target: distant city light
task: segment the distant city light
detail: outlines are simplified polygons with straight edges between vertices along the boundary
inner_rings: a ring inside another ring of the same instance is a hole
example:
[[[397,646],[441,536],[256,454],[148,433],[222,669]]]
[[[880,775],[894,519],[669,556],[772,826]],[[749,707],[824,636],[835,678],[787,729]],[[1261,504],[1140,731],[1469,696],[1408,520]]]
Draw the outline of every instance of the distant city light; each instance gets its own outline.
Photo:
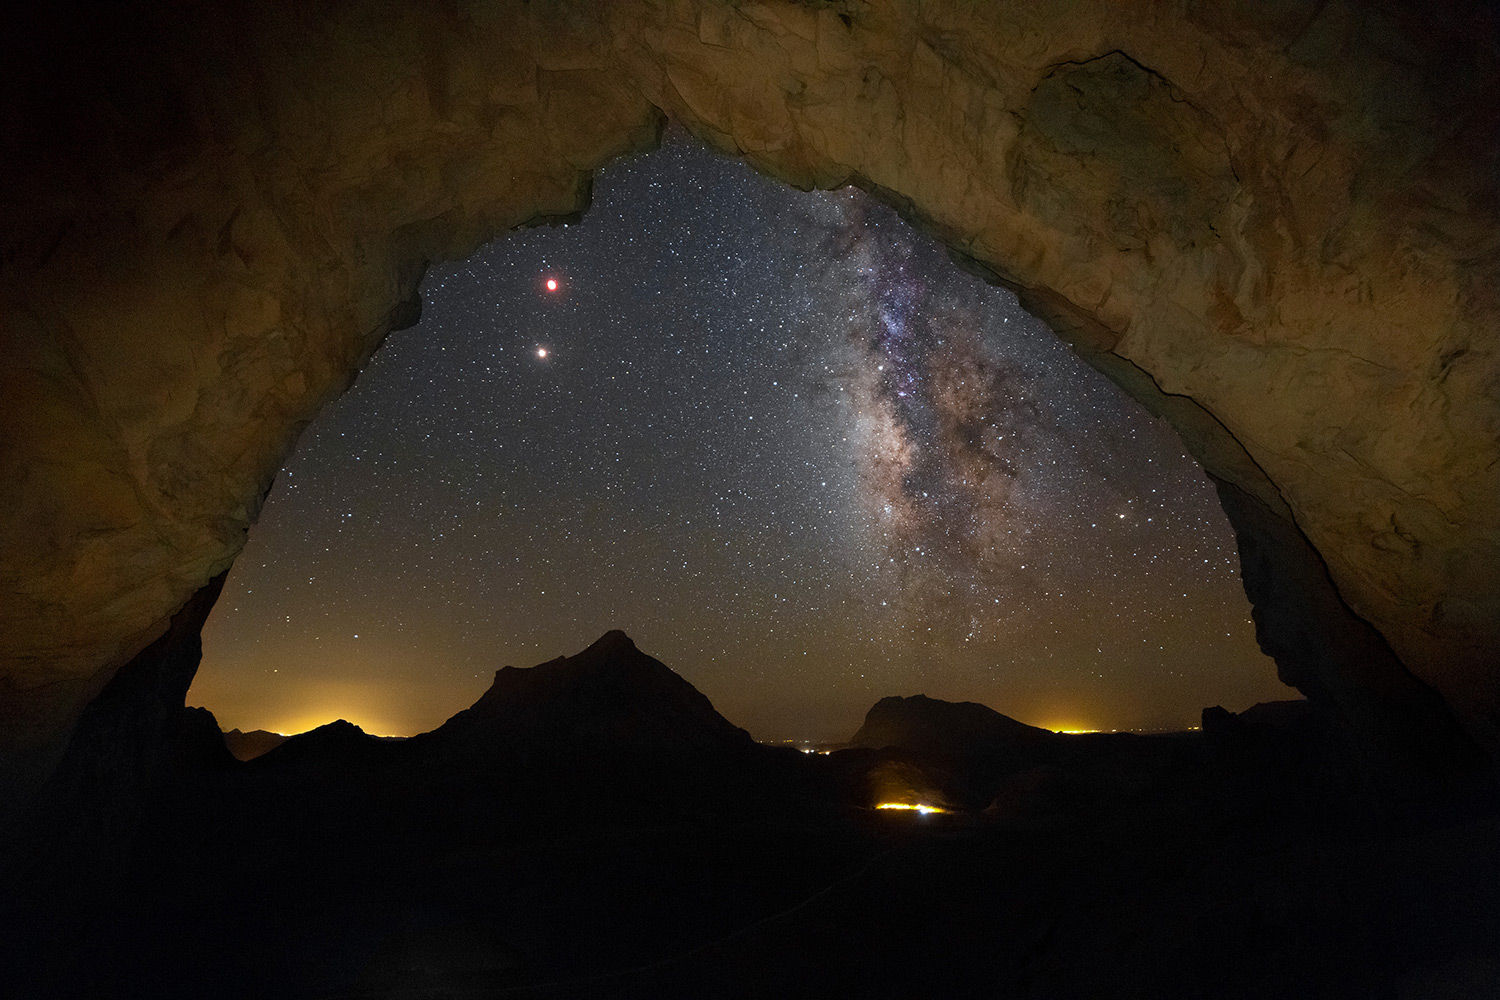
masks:
[[[946,813],[950,811],[944,808],[925,804],[894,803],[888,802],[877,804],[876,808],[882,810],[914,811],[924,815],[935,813]]]

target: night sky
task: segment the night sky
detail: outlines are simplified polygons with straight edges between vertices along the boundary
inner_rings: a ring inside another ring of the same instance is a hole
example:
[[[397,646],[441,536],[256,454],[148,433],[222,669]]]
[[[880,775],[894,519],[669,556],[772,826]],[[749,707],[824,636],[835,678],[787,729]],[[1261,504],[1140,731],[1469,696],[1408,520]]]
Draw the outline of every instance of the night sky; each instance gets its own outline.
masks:
[[[310,426],[278,481],[204,633],[204,660],[189,700],[213,709],[223,726],[296,732],[342,716],[378,734],[410,734],[434,727],[479,696],[497,669],[573,653],[618,627],[705,692],[728,718],[764,740],[847,738],[876,699],[896,693],[979,701],[1023,721],[1056,729],[1195,726],[1202,706],[1294,697],[1256,647],[1231,532],[1209,482],[1172,432],[1081,362],[1010,295],[957,270],[936,245],[859,191],[800,193],[670,133],[664,148],[603,170],[582,224],[513,232],[464,262],[435,265],[423,285],[423,322],[391,336],[350,391]]]

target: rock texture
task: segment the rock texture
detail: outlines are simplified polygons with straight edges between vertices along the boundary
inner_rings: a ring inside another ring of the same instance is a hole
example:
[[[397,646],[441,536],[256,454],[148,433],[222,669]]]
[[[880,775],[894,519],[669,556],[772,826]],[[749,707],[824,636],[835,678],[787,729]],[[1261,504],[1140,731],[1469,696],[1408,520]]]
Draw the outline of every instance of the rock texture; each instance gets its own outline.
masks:
[[[653,141],[665,114],[763,171],[802,187],[861,184],[949,245],[958,263],[1013,289],[1093,364],[1172,422],[1212,475],[1253,501],[1253,518],[1229,508],[1242,537],[1326,580],[1337,632],[1358,621],[1392,654],[1372,664],[1340,648],[1284,668],[1314,698],[1358,697],[1377,716],[1425,684],[1492,750],[1500,746],[1500,223],[1500,46],[1494,13],[1477,0],[1418,7],[1365,0],[1159,4],[1145,0],[987,4],[906,0],[469,2],[410,7],[358,1],[337,5],[55,7],[4,35],[0,239],[0,726],[11,751],[55,741],[115,670],[160,635],[177,608],[233,561],[280,464],[319,407],[341,392],[388,331],[415,321],[421,271],[520,224],[572,216],[587,207],[590,170]],[[1444,744],[1443,724],[1422,713],[1397,723]]]

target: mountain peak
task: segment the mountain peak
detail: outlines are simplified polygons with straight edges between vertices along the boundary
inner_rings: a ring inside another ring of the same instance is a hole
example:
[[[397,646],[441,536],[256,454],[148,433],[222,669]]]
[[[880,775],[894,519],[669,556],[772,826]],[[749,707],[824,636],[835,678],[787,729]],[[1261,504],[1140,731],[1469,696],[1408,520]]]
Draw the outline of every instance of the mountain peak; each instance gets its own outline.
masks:
[[[603,652],[615,652],[630,651],[635,652],[639,650],[634,642],[623,630],[613,629],[606,632],[582,652],[587,653],[596,651]]]
[[[475,704],[452,718],[435,732],[470,740],[550,747],[584,744],[643,747],[708,749],[751,744],[749,735],[720,716],[707,697],[663,663],[641,652],[625,632],[613,629],[572,657],[559,657],[526,669],[507,666],[496,672],[493,684]]]

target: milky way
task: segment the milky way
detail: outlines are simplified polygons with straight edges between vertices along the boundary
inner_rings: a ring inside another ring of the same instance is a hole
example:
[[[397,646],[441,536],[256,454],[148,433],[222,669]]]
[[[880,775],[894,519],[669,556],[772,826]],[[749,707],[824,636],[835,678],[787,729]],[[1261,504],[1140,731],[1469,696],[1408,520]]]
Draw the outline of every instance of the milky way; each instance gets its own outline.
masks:
[[[1040,412],[1030,399],[1032,388],[1017,367],[984,340],[978,307],[950,294],[942,298],[913,257],[911,234],[886,235],[868,224],[869,201],[855,192],[835,200],[843,215],[827,280],[830,299],[843,295],[850,319],[847,339],[852,366],[853,450],[860,473],[865,522],[872,537],[884,546],[884,562],[899,574],[899,605],[951,628],[945,609],[987,595],[998,596],[1021,553],[1014,525],[1030,523],[1011,498],[1028,459],[1026,441],[1039,428]],[[987,608],[971,626],[994,615]]]
[[[1174,436],[1077,359],[1009,295],[957,270],[937,247],[859,191],[796,193],[676,136],[663,150],[604,170],[583,224],[515,232],[461,263],[435,266],[423,286],[423,322],[390,338],[352,390],[317,419],[286,466],[205,634],[205,661],[192,695],[230,726],[297,729],[341,715],[381,732],[427,729],[477,697],[499,665],[528,665],[580,647],[618,626],[705,691],[728,717],[764,738],[840,738],[878,696],[917,693],[981,701],[1031,723],[1103,727],[1192,724],[1205,703],[1237,707],[1286,694],[1254,644],[1231,537],[1210,485]]]

